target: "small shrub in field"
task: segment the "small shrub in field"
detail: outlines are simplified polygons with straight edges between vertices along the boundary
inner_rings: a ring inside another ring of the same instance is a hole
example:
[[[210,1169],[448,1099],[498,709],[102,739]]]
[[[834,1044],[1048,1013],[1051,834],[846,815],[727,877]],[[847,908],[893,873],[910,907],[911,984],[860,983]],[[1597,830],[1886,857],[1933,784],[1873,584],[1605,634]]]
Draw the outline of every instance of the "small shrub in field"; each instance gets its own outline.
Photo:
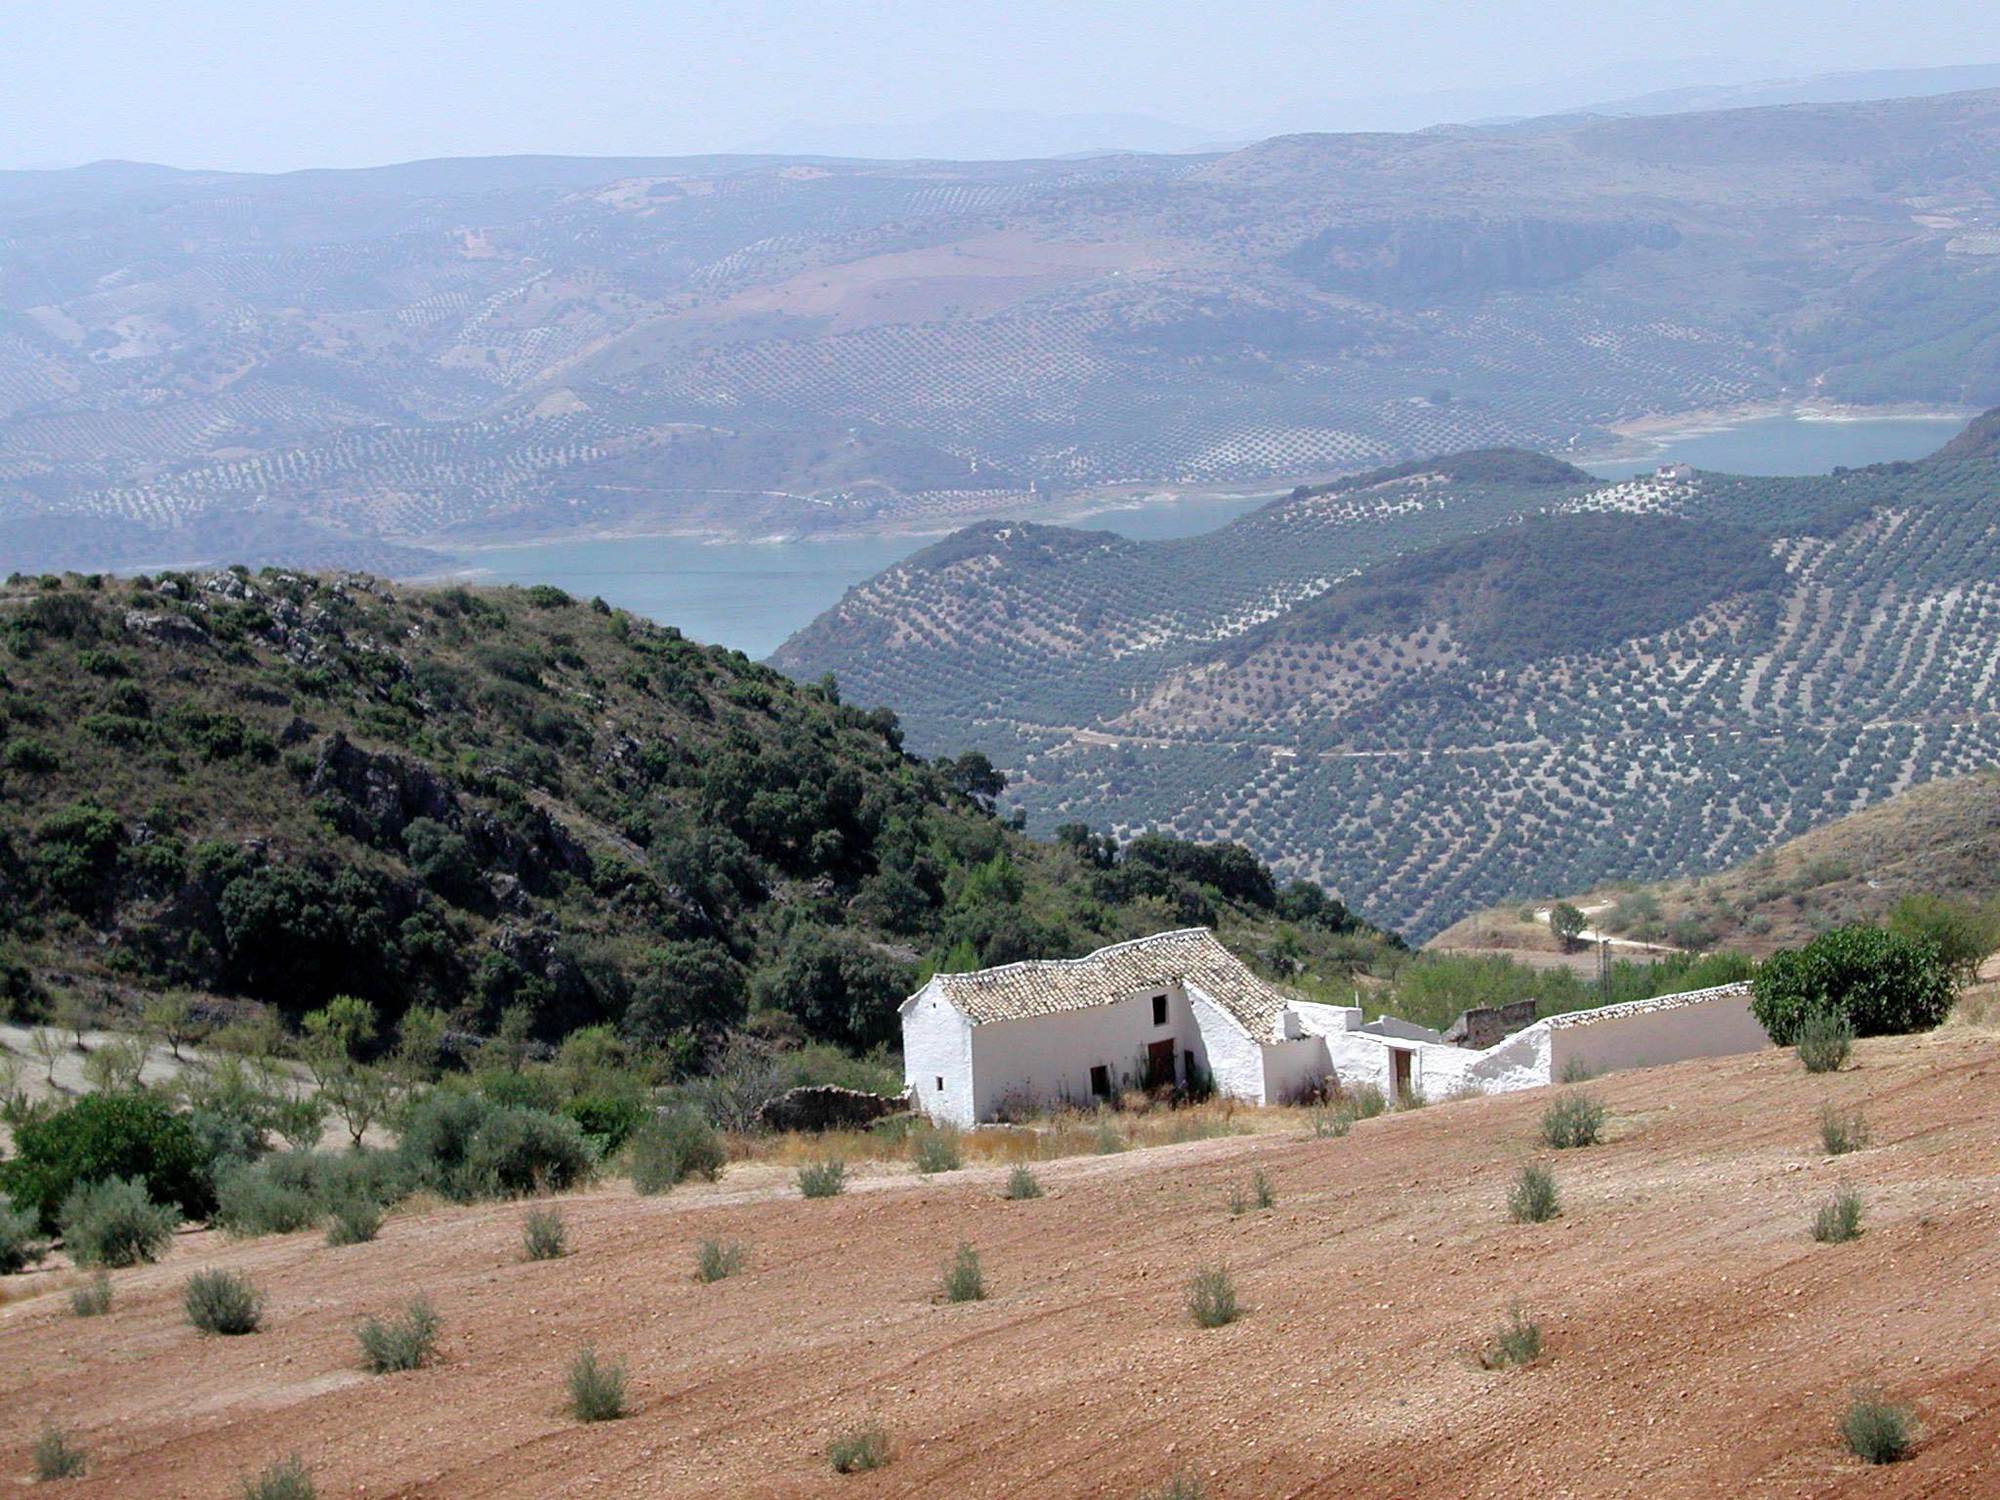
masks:
[[[646,1195],[667,1191],[692,1176],[717,1181],[726,1165],[726,1153],[720,1137],[704,1118],[690,1110],[655,1113],[632,1133],[628,1147],[629,1171],[635,1190]]]
[[[1555,1181],[1549,1169],[1539,1164],[1529,1164],[1524,1166],[1509,1192],[1507,1201],[1510,1218],[1516,1222],[1543,1222],[1557,1216],[1560,1211]]]
[[[60,1427],[50,1423],[43,1427],[32,1448],[32,1463],[35,1480],[45,1482],[82,1477],[86,1468],[86,1458],[82,1448],[73,1443]]]
[[[946,1265],[943,1276],[943,1288],[946,1301],[953,1303],[983,1300],[986,1295],[979,1255],[969,1244],[962,1242],[957,1246],[953,1259]]]
[[[1145,1492],[1140,1500],[1206,1500],[1207,1491],[1199,1477],[1189,1471],[1182,1471],[1155,1488]]]
[[[1821,1008],[1810,1013],[1799,1025],[1795,1044],[1798,1057],[1808,1074],[1838,1071],[1849,1059],[1855,1034],[1852,1026],[1845,1016]]]
[[[1315,1138],[1337,1138],[1347,1136],[1354,1122],[1354,1116],[1347,1108],[1331,1105],[1323,1105],[1312,1108],[1309,1118],[1311,1132]]]
[[[523,1222],[523,1242],[525,1257],[533,1262],[561,1258],[566,1252],[566,1227],[562,1214],[554,1209],[537,1209],[530,1212]]]
[[[924,1129],[916,1133],[912,1141],[912,1159],[918,1172],[925,1175],[959,1170],[963,1165],[963,1154],[958,1129],[948,1126]]]
[[[429,1363],[434,1357],[441,1321],[427,1298],[420,1296],[410,1302],[401,1316],[384,1319],[369,1318],[356,1331],[366,1369],[377,1375],[417,1369]]]
[[[811,1199],[832,1197],[844,1193],[846,1184],[846,1171],[844,1162],[836,1157],[799,1167],[796,1178],[802,1196]]]
[[[78,1266],[118,1268],[156,1260],[166,1249],[180,1221],[180,1211],[171,1205],[153,1203],[141,1178],[86,1183],[75,1188],[63,1202],[60,1221],[65,1251]]]
[[[1366,1120],[1383,1114],[1387,1109],[1387,1101],[1380,1088],[1372,1084],[1362,1083],[1347,1091],[1345,1102],[1347,1110],[1354,1120]]]
[[[293,1455],[271,1465],[255,1476],[247,1477],[241,1482],[239,1492],[243,1500],[316,1500],[317,1492],[309,1473],[299,1456]]]
[[[1187,1304],[1190,1315],[1200,1327],[1213,1329],[1235,1321],[1240,1311],[1233,1282],[1226,1267],[1214,1267],[1199,1270],[1190,1281]]]
[[[1605,1106],[1591,1094],[1572,1089],[1561,1095],[1546,1108],[1541,1121],[1541,1135],[1545,1143],[1552,1148],[1565,1149],[1588,1146],[1598,1143],[1606,1116]]]
[[[16,1209],[6,1197],[0,1195],[0,1274],[14,1274],[42,1260],[48,1251],[36,1214],[29,1211]]]
[[[1106,1121],[1098,1124],[1093,1139],[1093,1147],[1096,1154],[1116,1154],[1127,1149],[1128,1143],[1125,1138],[1111,1122]]]
[[[324,1239],[329,1246],[340,1247],[374,1241],[379,1233],[383,1218],[383,1210],[370,1199],[349,1196],[333,1208]]]
[[[1826,1155],[1840,1155],[1864,1148],[1869,1142],[1869,1131],[1864,1118],[1858,1110],[1844,1112],[1837,1110],[1830,1102],[1822,1105],[1820,1116],[1820,1136]]]
[[[1015,1165],[1009,1176],[1005,1194],[1006,1199],[1017,1201],[1043,1197],[1043,1191],[1031,1169],[1024,1163]]]
[[[1481,1365],[1489,1369],[1528,1364],[1539,1358],[1542,1351],[1542,1335],[1538,1323],[1527,1317],[1517,1302],[1510,1310],[1508,1320],[1500,1326],[1491,1342],[1480,1356]]]
[[[1851,1190],[1842,1189],[1817,1211],[1812,1226],[1812,1237],[1820,1243],[1844,1243],[1858,1238],[1861,1232],[1862,1203],[1859,1195]]]
[[[615,1420],[625,1415],[627,1372],[622,1361],[601,1362],[592,1346],[585,1346],[566,1368],[565,1379],[569,1409],[578,1420],[588,1422]]]
[[[880,1427],[872,1425],[840,1434],[828,1446],[829,1462],[836,1473],[844,1474],[869,1471],[885,1467],[890,1461],[890,1447],[886,1433]]]
[[[224,1174],[217,1188],[217,1221],[232,1237],[292,1233],[316,1226],[321,1219],[321,1208],[315,1197],[308,1155],[285,1155],[240,1166]]]
[[[697,1248],[695,1278],[698,1282],[711,1283],[733,1276],[742,1269],[747,1257],[747,1251],[741,1243],[711,1240],[703,1240]]]
[[[1841,1434],[1849,1450],[1869,1464],[1893,1463],[1907,1457],[1914,1445],[1914,1424],[1907,1408],[1886,1403],[1877,1392],[1863,1391],[1855,1394],[1841,1425]]]
[[[70,1290],[70,1305],[73,1315],[80,1317],[93,1317],[103,1315],[109,1311],[113,1298],[112,1285],[108,1274],[100,1270],[87,1282]]]
[[[1571,1057],[1565,1063],[1562,1069],[1559,1081],[1566,1085],[1571,1085],[1586,1082],[1596,1076],[1598,1070],[1579,1057]]]
[[[1266,1174],[1259,1169],[1254,1171],[1251,1179],[1250,1194],[1253,1206],[1261,1210],[1273,1208],[1276,1201],[1275,1194]]]
[[[222,1270],[196,1272],[186,1283],[183,1296],[184,1308],[188,1321],[201,1332],[227,1336],[241,1336],[257,1331],[261,1320],[263,1299],[247,1279],[238,1274]]]

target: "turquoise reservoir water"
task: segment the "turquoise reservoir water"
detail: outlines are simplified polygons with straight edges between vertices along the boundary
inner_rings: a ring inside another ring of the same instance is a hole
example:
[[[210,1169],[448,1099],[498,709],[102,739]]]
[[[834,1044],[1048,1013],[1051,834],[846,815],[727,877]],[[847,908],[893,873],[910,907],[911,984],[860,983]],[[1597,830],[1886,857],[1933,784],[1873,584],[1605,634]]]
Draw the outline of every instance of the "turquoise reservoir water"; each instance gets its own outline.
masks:
[[[930,537],[886,536],[855,539],[744,543],[665,537],[594,541],[558,541],[487,550],[472,560],[480,577],[507,583],[552,583],[582,597],[596,596],[707,641],[719,642],[761,658],[838,599],[844,591],[934,540]],[[1904,417],[1826,422],[1782,415],[1748,421],[1731,428],[1669,439],[1642,459],[1585,465],[1593,473],[1620,478],[1671,461],[1715,470],[1753,474],[1826,473],[1835,467],[1926,456],[1957,433],[1964,421]],[[1079,518],[1071,523],[1147,540],[1194,535],[1218,528],[1268,499],[1268,495],[1218,499],[1162,498]]]
[[[1658,450],[1639,458],[1579,465],[1596,474],[1615,479],[1650,471],[1661,463],[1682,462],[1713,471],[1753,475],[1826,474],[1836,468],[1926,457],[1959,433],[1967,419],[1963,417],[1892,417],[1845,420],[1826,420],[1783,415],[1750,420],[1719,430],[1668,437],[1660,442]]]
[[[765,542],[713,542],[674,537],[545,542],[483,551],[471,560],[479,580],[519,584],[550,583],[581,597],[597,596],[648,618],[675,625],[696,639],[721,643],[760,659],[835,602],[844,591],[937,539],[929,536],[884,536],[854,539]],[[1262,496],[1214,500],[1164,499],[1081,517],[1069,523],[1147,540],[1198,534],[1218,527],[1271,498]]]

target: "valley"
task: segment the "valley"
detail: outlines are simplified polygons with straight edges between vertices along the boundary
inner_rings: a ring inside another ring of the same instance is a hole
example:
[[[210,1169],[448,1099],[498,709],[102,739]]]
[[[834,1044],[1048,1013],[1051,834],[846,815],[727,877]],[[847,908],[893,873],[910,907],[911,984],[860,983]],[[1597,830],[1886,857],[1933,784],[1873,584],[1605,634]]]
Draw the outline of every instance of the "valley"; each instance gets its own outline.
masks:
[[[728,538],[929,530],[1126,485],[1259,486],[1494,444],[1593,452],[1634,421],[1786,402],[1955,406],[2000,400],[1990,161],[2000,95],[1990,92],[1646,117],[1567,117],[1403,135],[1289,136],[1204,155],[949,164],[770,158],[496,158],[266,177],[121,165],[0,175],[0,232],[14,248],[0,274],[0,565],[23,569],[243,562],[434,574],[467,546],[592,535],[699,531]]]
[[[917,744],[976,743],[1018,774],[1014,794],[1033,817],[1243,839],[1280,866],[1344,889],[1375,918],[1421,940],[1485,905],[1617,878],[1643,879],[1716,868],[1921,782],[1982,768],[2000,745],[1990,638],[1997,490],[1990,415],[1932,458],[1813,478],[1734,476],[1679,469],[1608,483],[1558,461],[1518,453],[1469,454],[1306,489],[1194,542],[1139,545],[1090,531],[1002,524],[965,530],[856,589],[774,658],[798,674],[834,671],[851,693],[901,704]]]

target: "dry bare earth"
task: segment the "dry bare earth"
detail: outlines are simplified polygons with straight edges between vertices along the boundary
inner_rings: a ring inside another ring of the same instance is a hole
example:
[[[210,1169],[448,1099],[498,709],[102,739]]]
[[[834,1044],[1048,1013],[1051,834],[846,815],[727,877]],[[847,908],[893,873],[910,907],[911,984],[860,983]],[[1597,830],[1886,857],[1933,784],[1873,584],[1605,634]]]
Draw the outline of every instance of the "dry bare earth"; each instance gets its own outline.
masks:
[[[1992,1494],[2000,1487],[1999,1116],[1991,1107],[2000,1038],[1960,1027],[1929,1038],[1863,1043],[1853,1072],[1811,1079],[1787,1052],[1626,1074],[1596,1084],[1615,1112],[1608,1144],[1557,1157],[1566,1215],[1539,1227],[1505,1222],[1505,1187],[1532,1149],[1542,1094],[1463,1101],[1365,1123],[1344,1140],[1235,1138],[1040,1167],[1047,1198],[1002,1202],[999,1168],[934,1179],[880,1178],[837,1200],[799,1201],[764,1172],[658,1201],[603,1190],[565,1203],[577,1252],[559,1263],[518,1263],[520,1205],[394,1218],[376,1244],[328,1251],[312,1235],[239,1244],[191,1233],[164,1265],[123,1275],[108,1319],[73,1321],[57,1295],[26,1296],[0,1313],[0,1467],[25,1474],[28,1443],[46,1415],[70,1424],[94,1460],[79,1495],[223,1496],[235,1476],[297,1449],[333,1494],[429,1496],[962,1494],[1129,1495],[1190,1464],[1216,1496]],[[356,1369],[352,1324],[423,1289],[446,1319],[442,1364],[375,1380]],[[1834,1431],[1851,1387],[1863,1380],[1915,1404],[1927,1434],[1911,1462],[1875,1471],[1844,1455]],[[189,1270],[217,1264],[248,1272],[271,1294],[264,1333],[204,1342],[181,1322],[176,1293]],[[622,1421],[583,1428],[559,1411],[561,1366],[585,1339],[631,1362],[637,1411]],[[1468,1356],[1517,1294],[1542,1319],[1549,1352],[1526,1370],[1485,1372]],[[1219,1259],[1232,1264],[1248,1314],[1217,1331],[1198,1331],[1181,1305],[1189,1272]],[[835,1477],[821,1454],[831,1434],[872,1418],[895,1437],[895,1463],[871,1475]],[[1866,1108],[1877,1145],[1835,1162],[1819,1157],[1814,1116],[1824,1098]],[[1850,1245],[1814,1245],[1807,1220],[1838,1182],[1865,1194],[1867,1232]],[[961,1237],[983,1251],[990,1301],[936,1304],[939,1267]],[[688,1277],[694,1244],[713,1235],[752,1245],[742,1276],[704,1287]],[[1232,1219],[1223,1198],[1257,1166],[1272,1178],[1279,1206]],[[57,1287],[57,1272],[8,1283]]]

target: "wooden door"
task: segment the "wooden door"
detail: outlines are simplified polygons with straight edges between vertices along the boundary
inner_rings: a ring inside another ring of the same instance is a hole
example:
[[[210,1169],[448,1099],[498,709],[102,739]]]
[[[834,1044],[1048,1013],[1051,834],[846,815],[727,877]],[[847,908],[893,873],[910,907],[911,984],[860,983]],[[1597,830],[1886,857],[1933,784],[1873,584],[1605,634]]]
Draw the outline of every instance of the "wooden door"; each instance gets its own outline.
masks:
[[[1407,1101],[1411,1093],[1412,1075],[1412,1053],[1405,1049],[1390,1049],[1391,1067],[1392,1101],[1399,1103]]]
[[[1147,1050],[1147,1089],[1170,1087],[1175,1083],[1175,1046],[1172,1039],[1149,1043]]]

